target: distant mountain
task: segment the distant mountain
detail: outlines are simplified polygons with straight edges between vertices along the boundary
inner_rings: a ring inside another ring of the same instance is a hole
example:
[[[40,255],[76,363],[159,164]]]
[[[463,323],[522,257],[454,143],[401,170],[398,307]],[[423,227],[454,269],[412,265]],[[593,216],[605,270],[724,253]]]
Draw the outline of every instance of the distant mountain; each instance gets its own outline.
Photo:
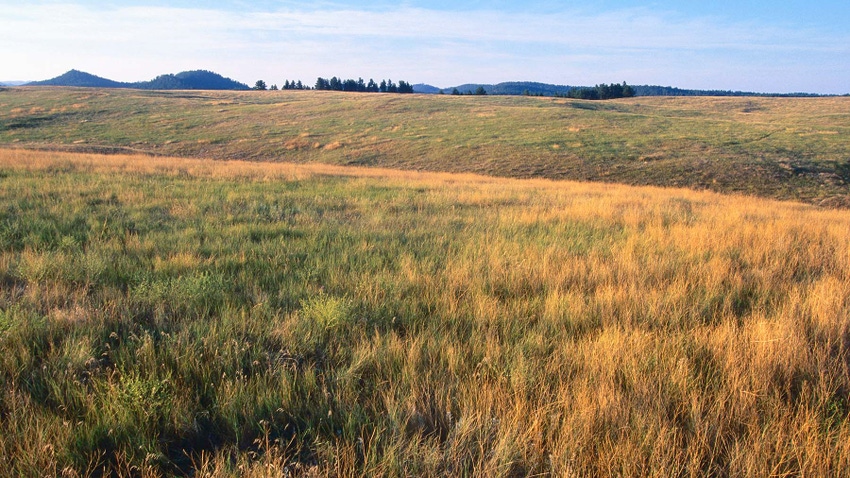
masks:
[[[27,83],[26,86],[59,86],[82,87],[147,89],[154,90],[184,90],[188,89],[201,90],[245,90],[249,89],[248,85],[236,81],[222,76],[216,73],[204,70],[187,71],[176,74],[166,74],[149,81],[128,83],[114,81],[76,70],[72,70],[62,75],[49,80]]]
[[[0,81],[0,86],[20,86],[28,83],[30,82],[22,81],[2,81],[1,83]]]
[[[126,87],[126,84],[107,79],[76,70],[70,70],[64,74],[52,79],[28,83],[27,86],[58,86],[81,87],[116,88]]]

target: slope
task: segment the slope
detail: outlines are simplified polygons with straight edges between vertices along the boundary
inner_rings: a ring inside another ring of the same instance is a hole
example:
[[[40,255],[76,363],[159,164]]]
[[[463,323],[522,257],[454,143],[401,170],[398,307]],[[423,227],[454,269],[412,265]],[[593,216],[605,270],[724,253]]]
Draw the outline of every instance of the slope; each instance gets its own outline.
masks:
[[[348,164],[437,171],[470,172],[509,177],[589,180],[644,185],[677,186],[788,199],[833,206],[850,204],[850,98],[635,98],[601,103],[553,98],[368,95],[319,91],[182,92],[123,90],[23,89],[4,90],[0,99],[0,145],[95,151],[131,151],[192,157]]]

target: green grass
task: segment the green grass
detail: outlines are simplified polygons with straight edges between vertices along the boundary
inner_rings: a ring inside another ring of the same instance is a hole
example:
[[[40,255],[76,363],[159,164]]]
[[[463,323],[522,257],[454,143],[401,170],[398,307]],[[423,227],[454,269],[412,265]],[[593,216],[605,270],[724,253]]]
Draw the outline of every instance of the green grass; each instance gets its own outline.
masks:
[[[466,97],[403,95],[366,95],[325,92],[164,92],[51,88],[13,88],[0,91],[0,145],[102,152],[138,152],[189,157],[361,165],[435,171],[472,172],[506,177],[590,180],[641,185],[678,186],[796,200],[831,206],[850,206],[850,151],[846,140],[850,135],[850,101],[846,98],[638,98],[603,102],[515,97]]]
[[[115,156],[106,157],[3,151],[0,163],[0,462],[14,476],[282,476],[506,476],[551,475],[698,476],[841,476],[850,466],[850,300],[850,223],[844,211],[687,191],[359,170]]]

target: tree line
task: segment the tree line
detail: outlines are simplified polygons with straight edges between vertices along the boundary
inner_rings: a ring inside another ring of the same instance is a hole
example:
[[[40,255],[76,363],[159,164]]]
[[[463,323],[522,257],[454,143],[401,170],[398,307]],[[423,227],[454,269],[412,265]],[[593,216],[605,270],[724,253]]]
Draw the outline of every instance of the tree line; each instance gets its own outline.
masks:
[[[280,89],[287,90],[307,90],[312,89],[308,86],[305,86],[300,80],[294,81],[285,80],[284,84]],[[264,80],[258,80],[252,89],[257,90],[273,90],[271,91],[279,90],[278,86],[275,84],[273,84],[269,87]]]
[[[487,93],[483,86],[478,86],[474,92],[469,90],[465,93],[460,92],[458,88],[453,88],[451,94],[455,96],[460,95],[476,95],[478,96],[487,95]],[[438,94],[445,94],[441,89]]]
[[[312,89],[316,90],[381,93],[414,93],[413,86],[409,83],[404,81],[400,81],[396,84],[391,80],[382,80],[377,84],[372,78],[367,82],[360,78],[356,80],[352,79],[341,79],[337,77],[333,77],[329,79],[319,77],[312,88],[308,85],[303,84],[300,80],[296,81],[292,81],[286,80],[281,89],[286,90],[308,90]],[[256,90],[278,90],[278,86],[274,85],[268,86],[264,80],[258,80],[253,88]]]
[[[360,78],[356,80],[352,79],[342,79],[335,77],[328,79],[319,77],[315,84],[314,89],[321,90],[378,93],[414,93],[413,86],[407,82],[399,80],[398,85],[391,80],[382,80],[378,84],[371,78],[367,82]]]
[[[620,98],[635,97],[635,89],[624,82],[621,84],[614,83],[610,84],[599,84],[594,87],[587,87],[573,88],[566,92],[555,96],[570,98],[588,100],[603,100]]]

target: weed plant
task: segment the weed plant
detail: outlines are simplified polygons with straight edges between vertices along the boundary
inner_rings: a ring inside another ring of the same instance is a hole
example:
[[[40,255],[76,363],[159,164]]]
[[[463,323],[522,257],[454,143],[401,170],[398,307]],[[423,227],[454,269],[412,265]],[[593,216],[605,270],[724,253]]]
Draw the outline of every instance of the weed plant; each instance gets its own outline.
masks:
[[[224,162],[136,156],[103,156],[0,150],[0,460],[9,476],[840,476],[850,470],[850,220],[846,211],[692,191],[306,165]]]

